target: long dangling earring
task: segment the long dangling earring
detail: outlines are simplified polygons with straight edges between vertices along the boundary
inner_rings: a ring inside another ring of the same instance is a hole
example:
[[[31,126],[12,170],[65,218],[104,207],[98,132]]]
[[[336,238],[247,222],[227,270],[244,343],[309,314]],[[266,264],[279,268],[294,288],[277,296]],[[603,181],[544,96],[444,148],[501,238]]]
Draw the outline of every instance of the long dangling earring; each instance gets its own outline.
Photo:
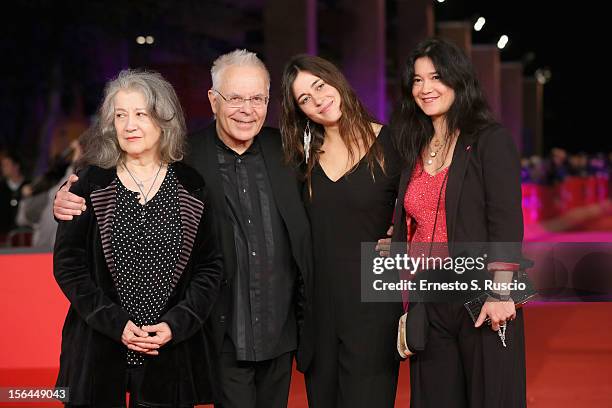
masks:
[[[307,123],[304,131],[303,138],[304,148],[305,160],[307,164],[309,159],[310,153],[310,148],[312,137],[310,128],[309,124],[309,120],[307,120]]]

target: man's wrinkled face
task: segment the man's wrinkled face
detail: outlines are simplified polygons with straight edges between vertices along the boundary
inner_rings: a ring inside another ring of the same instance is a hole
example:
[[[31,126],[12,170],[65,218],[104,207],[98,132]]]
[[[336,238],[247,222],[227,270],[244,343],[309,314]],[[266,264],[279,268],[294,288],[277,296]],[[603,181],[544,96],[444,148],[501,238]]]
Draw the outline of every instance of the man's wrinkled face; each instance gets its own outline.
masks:
[[[248,144],[260,131],[265,121],[267,110],[267,105],[269,86],[266,72],[261,68],[254,66],[229,66],[221,71],[221,82],[218,89],[209,90],[208,95],[212,110],[216,116],[218,133],[221,140],[230,147]],[[265,99],[265,103],[261,103],[261,98]],[[241,99],[244,103],[235,103]]]

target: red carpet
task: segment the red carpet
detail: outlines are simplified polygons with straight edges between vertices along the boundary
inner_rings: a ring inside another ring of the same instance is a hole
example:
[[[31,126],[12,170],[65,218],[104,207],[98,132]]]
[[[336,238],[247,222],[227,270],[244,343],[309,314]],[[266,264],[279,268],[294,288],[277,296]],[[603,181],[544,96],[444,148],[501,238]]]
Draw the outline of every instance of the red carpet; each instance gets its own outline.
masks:
[[[612,407],[612,325],[609,320],[612,315],[612,303],[532,303],[526,307],[527,388],[528,406],[536,408]],[[4,330],[0,338],[0,387],[52,387],[56,376],[59,351],[60,332],[67,306],[67,302],[52,278],[50,253],[25,255],[0,255],[0,295],[0,317]],[[578,242],[612,242],[612,215],[608,213],[583,222],[571,231],[547,233],[538,237],[537,241]],[[293,378],[289,406],[293,408],[307,407],[303,376],[295,371]],[[402,363],[401,368],[396,407],[409,408],[409,376],[407,363]],[[0,407],[32,407],[61,406],[56,403],[0,403]]]
[[[527,307],[525,313],[527,341],[528,406],[540,408],[607,407],[612,406],[612,385],[610,370],[612,366],[612,326],[609,321],[612,314],[612,304],[607,303],[555,304],[535,303]],[[0,387],[16,386],[28,387],[53,385],[56,373],[56,368],[30,368],[12,369],[7,367],[0,369]],[[289,407],[302,408],[307,407],[304,384],[302,375],[296,372],[293,377]],[[402,363],[396,407],[409,407],[409,379],[407,363]],[[0,406],[26,407],[60,406],[58,404],[28,403],[12,404],[0,403]],[[45,336],[39,335],[41,348],[45,346]]]

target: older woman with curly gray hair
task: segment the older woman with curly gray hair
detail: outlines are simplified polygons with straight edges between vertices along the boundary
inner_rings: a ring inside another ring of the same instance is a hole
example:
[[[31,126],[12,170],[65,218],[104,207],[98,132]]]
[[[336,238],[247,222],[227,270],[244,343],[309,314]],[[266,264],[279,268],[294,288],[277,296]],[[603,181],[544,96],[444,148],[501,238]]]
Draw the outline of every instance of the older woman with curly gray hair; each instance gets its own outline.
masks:
[[[207,358],[208,343],[202,327],[216,299],[221,278],[221,257],[202,179],[195,170],[181,163],[185,141],[185,124],[182,110],[172,86],[157,73],[131,70],[124,70],[106,86],[95,132],[84,142],[84,159],[87,164],[69,190],[84,198],[86,210],[80,215],[59,224],[54,254],[54,276],[70,303],[62,334],[62,349],[57,386],[70,388],[70,406],[105,407],[125,406],[125,392],[130,392],[130,406],[188,407],[211,400],[210,367]]]

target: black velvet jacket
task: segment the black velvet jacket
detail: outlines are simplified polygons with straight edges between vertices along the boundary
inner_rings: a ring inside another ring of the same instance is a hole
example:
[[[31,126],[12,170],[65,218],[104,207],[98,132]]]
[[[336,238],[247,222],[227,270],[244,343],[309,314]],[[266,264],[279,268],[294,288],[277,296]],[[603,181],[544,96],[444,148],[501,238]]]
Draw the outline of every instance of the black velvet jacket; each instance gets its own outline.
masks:
[[[70,387],[70,403],[77,405],[104,406],[121,406],[125,404],[126,382],[126,347],[121,341],[122,332],[130,317],[120,305],[115,283],[116,276],[110,240],[116,197],[116,170],[90,166],[79,173],[79,181],[72,186],[71,191],[86,199],[86,212],[70,221],[60,221],[57,233],[54,254],[54,276],[71,304],[62,330],[62,346],[57,387]],[[172,331],[173,339],[159,350],[159,356],[149,357],[145,363],[142,402],[156,406],[192,405],[212,401],[212,369],[209,357],[211,347],[203,325],[217,297],[222,276],[222,259],[216,233],[215,221],[209,205],[203,180],[194,170],[181,163],[174,163],[174,167],[179,183],[179,200],[183,239],[181,251],[171,283],[171,293],[160,320],[167,323]]]
[[[276,129],[264,127],[257,136],[266,167],[274,198],[288,233],[293,258],[299,273],[299,279],[302,283],[296,296],[298,320],[300,337],[297,356],[298,368],[302,371],[306,370],[313,356],[312,336],[312,317],[310,301],[312,294],[312,275],[313,265],[310,226],[301,198],[301,185],[293,169],[283,163],[283,155],[280,132]],[[212,203],[219,216],[220,239],[224,257],[225,274],[222,283],[219,299],[212,312],[211,317],[206,323],[214,334],[214,340],[217,352],[221,352],[228,314],[231,313],[233,291],[232,284],[236,272],[235,245],[231,223],[227,218],[227,207],[216,152],[216,122],[212,122],[206,129],[190,136],[190,152],[186,161],[203,175],[211,196]]]

